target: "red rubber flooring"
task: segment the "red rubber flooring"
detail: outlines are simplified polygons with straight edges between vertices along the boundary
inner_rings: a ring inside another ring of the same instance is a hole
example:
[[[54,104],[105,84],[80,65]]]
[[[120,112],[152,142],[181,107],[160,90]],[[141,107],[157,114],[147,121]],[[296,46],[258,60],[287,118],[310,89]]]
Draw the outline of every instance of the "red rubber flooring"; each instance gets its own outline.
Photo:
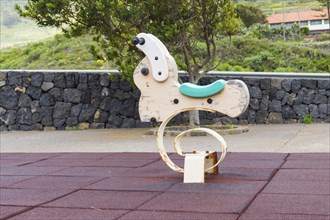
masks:
[[[40,219],[44,220],[53,219],[91,219],[191,219],[247,220],[330,220],[330,154],[320,153],[308,154],[252,153],[229,153],[220,165],[221,175],[207,175],[205,184],[182,184],[183,175],[169,169],[156,153],[1,153],[0,186],[0,219]],[[183,161],[176,155],[170,155],[174,162],[182,167]]]

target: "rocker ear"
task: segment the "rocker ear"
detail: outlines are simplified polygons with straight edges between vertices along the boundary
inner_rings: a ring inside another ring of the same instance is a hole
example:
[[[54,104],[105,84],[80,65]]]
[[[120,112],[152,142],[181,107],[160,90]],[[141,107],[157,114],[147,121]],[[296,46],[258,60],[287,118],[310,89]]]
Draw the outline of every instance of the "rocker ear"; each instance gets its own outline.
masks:
[[[135,45],[139,44],[142,45],[145,43],[145,39],[143,38],[133,37],[131,41],[132,44]]]
[[[132,38],[131,42],[133,45],[137,45],[139,42],[140,41],[138,37],[136,37],[136,36]]]

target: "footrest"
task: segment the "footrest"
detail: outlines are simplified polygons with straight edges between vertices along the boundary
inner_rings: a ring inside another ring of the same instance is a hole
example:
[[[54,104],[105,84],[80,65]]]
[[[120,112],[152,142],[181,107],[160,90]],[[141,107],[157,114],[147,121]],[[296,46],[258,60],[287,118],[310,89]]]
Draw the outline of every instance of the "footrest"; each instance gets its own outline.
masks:
[[[197,154],[186,154],[185,156],[184,169],[184,183],[204,183],[205,170],[204,166],[205,162],[205,158],[207,155],[208,154],[199,153]]]

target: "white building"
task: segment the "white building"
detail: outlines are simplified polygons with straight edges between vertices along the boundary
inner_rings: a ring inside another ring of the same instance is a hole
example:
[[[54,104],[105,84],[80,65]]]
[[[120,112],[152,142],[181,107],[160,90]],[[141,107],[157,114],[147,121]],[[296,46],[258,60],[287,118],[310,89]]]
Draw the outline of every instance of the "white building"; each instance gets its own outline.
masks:
[[[271,28],[272,27],[277,27],[282,25],[289,26],[295,23],[300,24],[301,27],[308,27],[311,32],[321,32],[329,30],[329,16],[327,10],[323,9],[325,10],[319,11],[310,11],[292,12],[286,13],[274,14],[268,17],[267,20]]]

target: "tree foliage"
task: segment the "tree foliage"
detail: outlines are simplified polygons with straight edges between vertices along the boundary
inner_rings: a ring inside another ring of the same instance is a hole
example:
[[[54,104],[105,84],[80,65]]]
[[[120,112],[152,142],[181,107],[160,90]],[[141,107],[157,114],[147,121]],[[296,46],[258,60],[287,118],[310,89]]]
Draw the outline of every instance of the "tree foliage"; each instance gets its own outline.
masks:
[[[229,2],[223,6],[223,10],[221,14],[221,18],[222,22],[220,24],[219,28],[219,32],[225,35],[230,37],[238,33],[242,28],[243,23],[242,23],[241,19],[237,18],[236,19],[237,14],[236,10],[236,6],[233,6],[233,4],[231,1],[227,1]]]
[[[253,24],[249,29],[247,33],[247,34],[257,38],[260,39],[265,38],[271,40],[276,40],[283,39],[284,41],[284,35],[286,40],[299,40],[303,39],[304,36],[309,35],[309,29],[305,27],[301,27],[297,24],[294,24],[288,27],[282,25],[278,27],[271,27],[267,24]]]
[[[236,12],[239,18],[241,18],[242,21],[246,27],[249,27],[256,23],[263,24],[267,22],[266,19],[266,15],[264,15],[262,11],[258,8],[252,6],[240,4],[239,3],[236,7]]]
[[[322,7],[326,7],[328,15],[328,20],[330,21],[330,16],[329,18],[330,14],[330,0],[317,0],[320,4]],[[330,22],[329,23],[329,29],[328,31],[330,36]]]
[[[135,48],[130,42],[131,38],[140,32],[147,32],[152,33],[161,39],[178,60],[179,68],[187,70],[190,76],[190,81],[196,83],[206,72],[215,68],[219,63],[220,51],[216,44],[217,40],[225,35],[233,35],[239,29],[235,28],[239,21],[233,9],[235,7],[230,0],[151,0],[147,1],[129,0],[59,0],[55,1],[49,0],[28,0],[27,4],[22,8],[18,6],[16,8],[21,16],[33,19],[40,26],[61,27],[66,35],[75,36],[86,34],[94,35],[94,39],[99,44],[92,48],[93,54],[99,58],[103,57],[114,62],[117,68],[128,75],[132,73],[141,57],[136,56]]]

